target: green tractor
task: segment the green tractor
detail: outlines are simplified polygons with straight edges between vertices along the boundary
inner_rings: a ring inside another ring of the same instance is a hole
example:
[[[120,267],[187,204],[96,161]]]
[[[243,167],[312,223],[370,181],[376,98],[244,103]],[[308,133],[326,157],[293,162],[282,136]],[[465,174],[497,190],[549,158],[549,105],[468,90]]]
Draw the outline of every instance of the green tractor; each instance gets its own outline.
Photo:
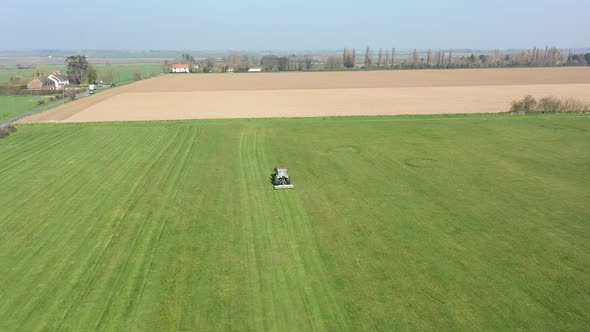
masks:
[[[271,175],[272,179],[273,186],[275,190],[289,189],[293,189],[294,187],[291,183],[291,179],[288,173],[286,168],[279,167],[275,167],[274,169],[274,173]]]

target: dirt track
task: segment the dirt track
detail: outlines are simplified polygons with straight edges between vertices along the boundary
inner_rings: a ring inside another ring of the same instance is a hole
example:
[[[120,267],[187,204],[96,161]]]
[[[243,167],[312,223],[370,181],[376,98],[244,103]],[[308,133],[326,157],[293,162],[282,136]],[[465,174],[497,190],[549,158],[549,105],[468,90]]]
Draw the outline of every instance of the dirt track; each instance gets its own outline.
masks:
[[[235,118],[343,115],[429,114],[444,113],[474,113],[507,111],[511,101],[527,94],[539,97],[550,96],[576,99],[590,103],[590,67],[570,67],[564,68],[445,70],[358,72],[310,73],[295,73],[168,75],[143,81],[104,92],[25,119],[23,122],[63,121],[70,122],[156,120],[206,118]]]

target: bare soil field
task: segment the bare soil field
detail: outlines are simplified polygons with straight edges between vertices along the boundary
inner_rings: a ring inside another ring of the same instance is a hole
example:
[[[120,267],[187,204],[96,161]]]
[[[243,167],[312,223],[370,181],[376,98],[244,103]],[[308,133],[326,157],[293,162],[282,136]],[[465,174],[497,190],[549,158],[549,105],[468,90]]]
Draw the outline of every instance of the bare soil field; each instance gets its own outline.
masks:
[[[511,101],[529,94],[536,97],[551,96],[590,102],[590,67],[569,67],[565,68],[541,68],[401,71],[290,73],[234,74],[187,74],[167,75],[142,81],[88,97],[28,118],[21,122],[41,122],[50,121],[73,122],[163,120],[218,118],[294,117],[319,116],[419,114],[502,112],[508,110]]]

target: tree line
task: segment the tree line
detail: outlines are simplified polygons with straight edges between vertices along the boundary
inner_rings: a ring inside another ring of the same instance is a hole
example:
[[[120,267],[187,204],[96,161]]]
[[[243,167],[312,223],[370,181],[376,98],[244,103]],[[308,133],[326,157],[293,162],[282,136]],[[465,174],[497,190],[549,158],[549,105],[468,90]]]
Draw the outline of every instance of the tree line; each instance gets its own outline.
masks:
[[[566,53],[555,47],[535,48],[518,51],[502,51],[498,49],[490,51],[477,52],[451,49],[446,50],[440,49],[413,50],[401,52],[394,48],[388,49],[380,48],[376,50],[368,46],[359,52],[354,48],[350,49],[346,48],[339,52],[314,54],[260,55],[243,54],[235,51],[229,52],[226,56],[208,57],[197,59],[189,54],[184,54],[179,58],[172,61],[165,60],[162,64],[162,72],[170,72],[172,63],[181,63],[188,64],[192,72],[245,72],[252,68],[259,68],[266,72],[279,71],[345,70],[428,69],[504,67],[576,66],[590,65],[590,53],[580,54],[570,52]]]

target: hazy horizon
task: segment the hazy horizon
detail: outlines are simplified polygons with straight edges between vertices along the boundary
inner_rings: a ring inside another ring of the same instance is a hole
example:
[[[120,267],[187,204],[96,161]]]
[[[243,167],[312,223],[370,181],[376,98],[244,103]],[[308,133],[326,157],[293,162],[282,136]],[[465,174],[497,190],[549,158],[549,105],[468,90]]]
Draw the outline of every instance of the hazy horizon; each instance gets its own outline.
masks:
[[[5,13],[12,13],[4,19],[6,26],[13,28],[14,33],[3,33],[0,50],[203,50],[208,51],[241,50],[249,51],[336,50],[346,47],[359,49],[366,46],[405,49],[447,48],[472,49],[523,49],[531,47],[555,46],[561,48],[583,48],[590,47],[584,24],[590,10],[590,2],[565,0],[559,3],[545,0],[512,2],[501,0],[493,4],[482,4],[462,0],[445,3],[429,0],[418,3],[395,4],[388,1],[367,1],[363,3],[330,0],[317,3],[307,1],[296,4],[284,1],[267,2],[255,0],[244,3],[236,1],[194,3],[187,0],[178,0],[148,4],[118,2],[111,0],[93,3],[83,3],[66,0],[59,3],[33,0],[21,3],[8,3],[3,6]]]

